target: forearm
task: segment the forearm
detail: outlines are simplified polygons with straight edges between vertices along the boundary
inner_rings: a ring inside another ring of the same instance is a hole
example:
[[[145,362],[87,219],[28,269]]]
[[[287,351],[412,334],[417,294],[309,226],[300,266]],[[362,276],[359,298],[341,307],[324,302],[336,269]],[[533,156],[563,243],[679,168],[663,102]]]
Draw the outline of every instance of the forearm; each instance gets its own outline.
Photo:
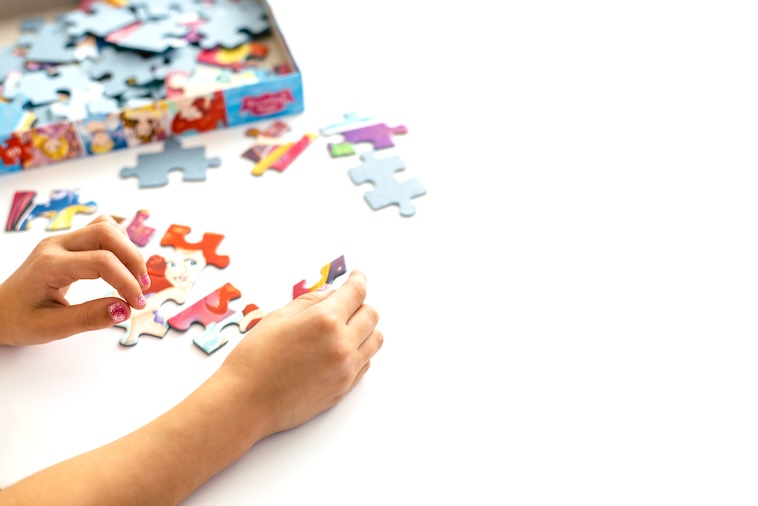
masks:
[[[217,373],[180,404],[152,422],[121,439],[43,470],[15,484],[0,492],[0,504],[45,504],[108,505],[177,504],[211,477],[243,455],[253,444],[266,435],[262,427],[266,426],[263,420],[257,420],[237,397],[233,381],[226,379],[222,373]]]

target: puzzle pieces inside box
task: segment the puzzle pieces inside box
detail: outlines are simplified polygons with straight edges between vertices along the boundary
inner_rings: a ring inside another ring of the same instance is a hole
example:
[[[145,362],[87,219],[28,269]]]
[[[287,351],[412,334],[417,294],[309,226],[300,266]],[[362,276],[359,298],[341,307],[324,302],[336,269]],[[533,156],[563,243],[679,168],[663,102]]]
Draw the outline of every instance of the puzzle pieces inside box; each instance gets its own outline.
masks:
[[[22,34],[17,40],[17,45],[26,48],[26,61],[41,62],[50,64],[71,63],[77,61],[73,38],[66,32],[65,27],[61,22],[31,26],[32,29]]]
[[[306,280],[303,280],[293,286],[293,300],[302,294],[314,291],[325,284],[333,284],[334,280],[346,272],[346,265],[344,255],[342,255],[330,263],[323,266],[320,271],[321,275],[321,279],[319,281],[309,288],[305,287]]]
[[[247,332],[261,320],[265,314],[257,305],[250,303],[241,311],[235,312],[224,320],[210,323],[202,333],[193,339],[193,343],[209,355],[224,345],[228,342],[228,338],[220,332],[229,325],[237,325],[241,333]]]
[[[97,204],[93,201],[85,203],[80,203],[78,192],[73,190],[56,190],[51,193],[50,202],[43,204],[36,204],[29,213],[20,225],[19,230],[28,230],[31,226],[32,220],[39,218],[45,218],[48,222],[46,229],[52,231],[70,229],[72,226],[75,214],[94,214],[97,210]]]
[[[133,12],[129,9],[119,7],[115,7],[103,2],[93,3],[85,9],[79,9],[62,14],[59,19],[63,24],[64,29],[67,34],[74,37],[81,37],[87,34],[91,34],[103,38],[113,32],[126,27],[136,22],[137,20]]]
[[[229,302],[242,296],[241,292],[230,283],[226,283],[221,287],[205,297],[169,319],[168,323],[170,327],[178,330],[185,331],[194,323],[199,323],[206,327],[211,323],[221,321],[235,313],[229,309]]]
[[[374,152],[370,151],[359,155],[363,165],[350,169],[348,174],[353,183],[357,185],[369,182],[374,185],[374,189],[363,194],[364,198],[372,209],[378,210],[391,205],[397,205],[401,216],[407,217],[415,215],[416,208],[411,199],[426,195],[426,190],[416,178],[405,181],[399,181],[394,177],[395,173],[405,170],[405,164],[399,156],[393,156],[385,158],[376,158]]]
[[[168,173],[177,169],[183,171],[183,181],[204,181],[206,177],[206,170],[210,167],[220,167],[221,160],[217,157],[206,159],[205,154],[205,148],[202,146],[183,148],[179,140],[174,137],[166,139],[163,152],[154,153],[142,153],[138,155],[137,166],[133,168],[123,168],[120,173],[123,178],[135,176],[139,178],[139,188],[166,186],[169,182]]]

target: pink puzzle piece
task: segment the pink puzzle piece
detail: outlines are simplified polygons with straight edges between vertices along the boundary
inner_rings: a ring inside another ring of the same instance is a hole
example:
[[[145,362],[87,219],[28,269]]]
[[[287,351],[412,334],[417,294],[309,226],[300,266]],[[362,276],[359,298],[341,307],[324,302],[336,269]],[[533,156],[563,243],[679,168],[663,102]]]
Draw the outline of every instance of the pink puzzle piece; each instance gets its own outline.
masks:
[[[322,276],[319,282],[308,288],[305,287],[305,280],[301,281],[293,287],[293,300],[302,294],[314,291],[324,284],[332,284],[336,278],[340,276],[346,272],[346,266],[344,256],[344,254],[330,263],[323,266],[320,271]]]
[[[193,339],[193,343],[208,354],[212,353],[224,345],[228,342],[228,338],[220,333],[226,327],[235,324],[238,326],[240,333],[245,333],[253,327],[266,315],[257,305],[250,303],[241,311],[235,312],[225,319],[219,322],[213,322],[208,325],[203,333]]]
[[[194,323],[199,323],[207,327],[210,323],[222,321],[235,313],[235,311],[229,309],[229,302],[240,297],[242,292],[229,283],[227,283],[199,301],[169,319],[168,323],[170,327],[179,330],[185,331]]]
[[[138,210],[132,221],[126,228],[129,237],[132,242],[137,245],[143,247],[148,243],[155,233],[156,229],[145,225],[145,221],[151,214],[145,210]]]

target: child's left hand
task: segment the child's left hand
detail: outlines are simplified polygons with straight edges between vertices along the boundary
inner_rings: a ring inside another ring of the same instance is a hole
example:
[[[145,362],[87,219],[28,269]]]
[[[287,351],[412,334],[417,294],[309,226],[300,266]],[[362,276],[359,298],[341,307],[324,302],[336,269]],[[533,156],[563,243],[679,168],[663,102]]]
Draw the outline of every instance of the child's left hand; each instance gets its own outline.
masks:
[[[38,344],[67,337],[77,333],[109,327],[128,318],[131,313],[130,307],[141,308],[146,305],[142,290],[150,284],[144,259],[139,251],[129,238],[124,227],[108,216],[100,216],[81,229],[43,239],[16,272],[0,285],[0,344],[13,345]],[[109,284],[124,298],[106,297],[75,305],[69,304],[65,296],[72,283],[78,280],[100,278]]]

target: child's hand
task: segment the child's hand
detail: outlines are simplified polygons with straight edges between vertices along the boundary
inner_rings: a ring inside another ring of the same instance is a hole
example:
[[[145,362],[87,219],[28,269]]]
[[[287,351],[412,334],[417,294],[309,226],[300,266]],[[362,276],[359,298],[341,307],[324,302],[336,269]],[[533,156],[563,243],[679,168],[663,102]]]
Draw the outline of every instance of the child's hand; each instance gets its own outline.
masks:
[[[286,430],[301,424],[340,401],[363,376],[370,366],[370,360],[383,345],[383,335],[376,327],[378,320],[378,311],[364,303],[366,295],[366,279],[362,272],[353,271],[347,281],[337,291],[328,287],[302,295],[285,306],[266,315],[245,337],[229,355],[217,373],[222,377],[228,378],[240,394],[238,406],[242,409],[248,408],[250,421],[255,419],[259,437]]]
[[[143,256],[128,237],[125,229],[108,216],[100,216],[81,229],[43,239],[16,272],[0,285],[0,344],[15,345],[38,344],[70,336],[77,333],[109,327],[128,318],[132,307],[139,308],[144,307],[145,301],[142,291],[150,282]],[[65,298],[68,288],[78,279],[102,279],[116,289],[123,298],[107,297],[71,306]]]

